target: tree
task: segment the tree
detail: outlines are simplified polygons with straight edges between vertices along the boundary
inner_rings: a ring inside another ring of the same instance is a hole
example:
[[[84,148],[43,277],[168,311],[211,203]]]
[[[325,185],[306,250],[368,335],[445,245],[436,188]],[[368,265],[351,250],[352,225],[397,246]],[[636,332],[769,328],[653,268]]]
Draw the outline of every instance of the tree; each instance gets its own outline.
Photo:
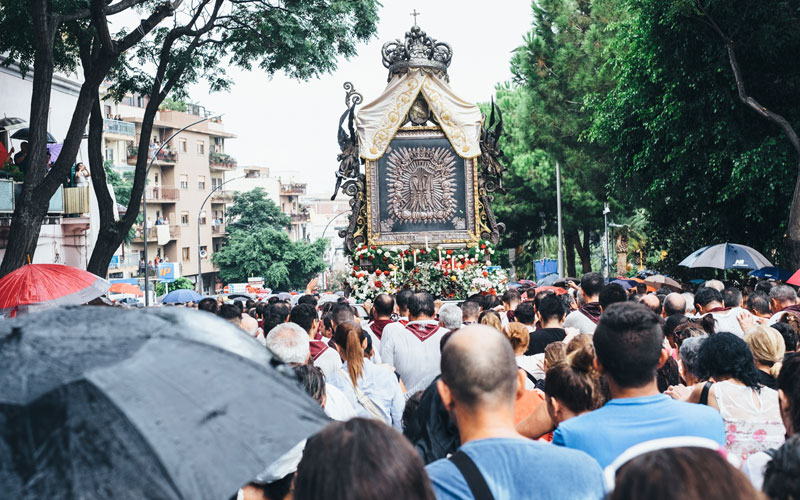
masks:
[[[356,43],[370,39],[375,34],[378,3],[374,0],[341,0],[334,2],[308,0],[274,3],[257,0],[198,0],[190,8],[186,22],[158,30],[127,59],[115,67],[110,93],[120,100],[129,91],[150,97],[143,115],[138,151],[147,151],[156,113],[166,98],[184,99],[189,85],[201,79],[208,81],[212,90],[227,90],[231,83],[224,68],[233,65],[249,70],[255,67],[269,75],[282,70],[294,78],[305,79],[335,70],[337,58],[354,56]],[[87,269],[96,274],[105,275],[112,256],[130,229],[139,213],[141,197],[146,181],[147,155],[139,154],[137,162],[131,197],[125,217],[116,222],[113,216],[113,203],[105,190],[106,180],[102,169],[90,168],[100,211],[100,231]],[[90,160],[100,161],[102,114],[100,104],[97,100],[92,109],[89,138]],[[142,67],[153,67],[154,73],[142,71]]]
[[[235,194],[232,205],[226,210],[229,219],[228,230],[233,231],[237,230],[256,231],[265,227],[272,227],[279,230],[287,228],[292,224],[289,216],[283,213],[278,205],[268,198],[266,192],[261,188],[256,188],[252,190]]]
[[[785,262],[794,269],[800,265],[793,253],[783,251],[784,235],[788,233],[790,240],[797,237],[797,230],[787,226],[786,207],[792,204],[790,219],[795,224],[794,183],[784,181],[798,176],[793,140],[787,141],[787,125],[777,126],[776,117],[760,119],[766,111],[785,118],[790,127],[800,121],[800,61],[786,55],[800,52],[799,13],[795,2],[772,0],[750,2],[743,0],[716,0],[697,4],[692,0],[631,0],[627,2],[632,15],[618,31],[619,58],[609,63],[620,73],[615,88],[597,102],[592,138],[610,148],[609,177],[615,196],[633,206],[645,207],[651,218],[648,233],[652,246],[670,249],[663,266],[670,268],[695,249],[710,244],[728,241],[750,245],[765,252],[775,264]],[[726,36],[722,37],[711,24],[712,20]],[[739,72],[731,72],[734,60]],[[745,89],[736,84],[747,82]],[[753,112],[757,101],[761,106]]]
[[[239,282],[246,282],[248,277],[255,276],[263,277],[266,285],[274,290],[304,289],[310,278],[325,269],[326,265],[322,257],[327,247],[327,240],[320,239],[312,243],[290,241],[286,231],[272,227],[266,227],[256,231],[233,230],[221,250],[213,254],[213,261],[220,269],[220,278],[224,283]]]
[[[497,99],[504,116],[506,136],[503,146],[508,174],[504,182],[508,194],[500,198],[496,212],[507,228],[503,246],[534,249],[538,246],[541,224],[546,224],[547,231],[553,235],[556,227],[555,163],[561,164],[563,220],[568,275],[576,275],[575,254],[577,250],[584,273],[591,270],[590,242],[602,224],[603,203],[606,199],[607,152],[603,146],[585,140],[584,133],[591,126],[592,113],[587,104],[594,95],[603,94],[613,87],[614,73],[603,63],[614,55],[611,51],[615,22],[626,15],[617,0],[542,0],[533,3],[534,19],[532,31],[525,36],[523,45],[514,52],[511,63],[514,82],[498,88]]]
[[[173,14],[182,1],[153,3],[146,0],[120,0],[114,3],[97,0],[60,1],[32,0],[28,3],[17,0],[3,5],[0,15],[0,52],[7,52],[11,58],[20,61],[24,73],[33,65],[33,76],[29,134],[28,166],[21,193],[16,202],[6,250],[0,269],[0,277],[24,264],[35,252],[39,234],[51,197],[66,178],[75,160],[93,103],[97,101],[99,85],[105,80],[110,69],[124,52],[142,40],[162,21]],[[60,155],[48,173],[46,162],[46,136],[53,74],[55,69],[75,69],[78,61],[80,60],[84,79]],[[110,33],[109,17],[132,9],[136,8],[147,14],[132,32],[120,31],[115,37]],[[102,173],[102,162],[93,162],[89,161]]]
[[[635,211],[633,215],[616,221],[614,231],[615,245],[614,245],[617,258],[617,275],[624,276],[627,274],[627,268],[629,252],[633,251],[637,253],[644,250],[647,240],[645,232],[648,222],[646,213],[641,209]]]
[[[192,281],[185,277],[180,277],[173,282],[168,284],[169,286],[169,290],[172,291],[180,289],[187,289],[192,290],[195,288],[195,284]],[[167,284],[159,282],[156,282],[155,287],[155,292],[156,296],[161,296],[167,293]]]

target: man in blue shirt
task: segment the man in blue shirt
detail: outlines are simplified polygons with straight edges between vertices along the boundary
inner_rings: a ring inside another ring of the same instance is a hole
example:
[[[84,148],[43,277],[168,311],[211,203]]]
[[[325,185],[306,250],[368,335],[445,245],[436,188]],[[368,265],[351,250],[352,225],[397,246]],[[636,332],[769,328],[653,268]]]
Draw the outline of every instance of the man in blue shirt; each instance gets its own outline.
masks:
[[[439,459],[426,467],[438,500],[483,498],[506,499],[536,498],[541,499],[600,499],[604,495],[602,473],[597,463],[584,453],[526,439],[515,431],[513,419],[515,400],[523,395],[525,376],[517,367],[513,351],[507,339],[495,329],[484,325],[471,325],[456,332],[446,343],[441,355],[441,378],[436,384],[443,403],[457,424],[462,445],[452,459]],[[471,487],[464,475],[464,454],[479,474],[468,474],[473,481]],[[483,496],[475,488],[475,477],[484,489]]]
[[[606,375],[612,399],[602,408],[562,422],[556,430],[553,439],[554,444],[584,451],[596,459],[604,468],[631,446],[654,439],[681,436],[692,436],[709,438],[725,446],[724,424],[719,412],[707,406],[676,401],[658,392],[655,371],[667,361],[668,353],[663,347],[663,331],[658,317],[643,304],[619,303],[610,306],[603,313],[592,340],[596,351],[595,368]]]

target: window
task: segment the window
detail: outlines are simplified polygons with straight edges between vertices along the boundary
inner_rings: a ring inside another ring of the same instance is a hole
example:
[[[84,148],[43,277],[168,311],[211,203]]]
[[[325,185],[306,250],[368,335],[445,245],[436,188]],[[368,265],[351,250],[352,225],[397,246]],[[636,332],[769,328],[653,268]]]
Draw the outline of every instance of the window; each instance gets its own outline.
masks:
[[[181,213],[181,225],[184,226],[188,226],[189,224],[189,211],[185,211]]]
[[[187,140],[185,139],[180,139],[179,142],[179,152],[184,153],[188,152]]]
[[[200,250],[199,250],[201,257],[202,260],[207,260],[208,258],[207,246],[200,246]]]
[[[205,176],[198,176],[198,189],[203,190],[205,190],[206,185],[205,178],[206,180]]]
[[[181,174],[180,177],[180,189],[184,190],[188,189],[188,174]]]
[[[207,223],[206,218],[206,213],[207,212],[203,211],[200,213],[199,222],[200,224],[204,225]]]
[[[217,178],[213,177],[211,178],[212,182],[212,190],[214,190],[218,188],[222,183],[222,178]]]
[[[107,118],[112,118],[112,109],[110,105],[104,105],[104,111]]]
[[[112,148],[106,148],[105,151],[105,160],[108,161],[113,162],[114,160],[114,149]]]
[[[200,154],[205,154],[205,142],[203,141],[198,141],[197,144],[197,153]]]
[[[189,261],[190,259],[190,248],[188,247],[183,247],[182,250],[182,260],[185,261]]]

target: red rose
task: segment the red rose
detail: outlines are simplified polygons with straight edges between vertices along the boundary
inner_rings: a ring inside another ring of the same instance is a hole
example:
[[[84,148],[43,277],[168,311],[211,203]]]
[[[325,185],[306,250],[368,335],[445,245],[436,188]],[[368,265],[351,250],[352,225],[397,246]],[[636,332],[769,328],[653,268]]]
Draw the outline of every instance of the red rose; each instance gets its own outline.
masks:
[[[384,262],[388,260],[387,257],[383,257],[383,260]]]
[[[370,248],[371,250],[375,250],[377,248],[375,246],[371,246]]]
[[[367,245],[364,245],[362,248],[362,250],[366,250],[368,248]]]
[[[493,288],[492,288],[489,290],[489,294],[494,295],[496,295],[496,290]]]
[[[382,286],[382,282],[378,281],[377,280],[374,284],[376,288],[381,288]]]
[[[368,257],[369,260],[373,260],[374,258],[374,256],[370,255]]]
[[[447,276],[448,275],[448,271],[446,270],[444,270],[443,273],[444,276]]]
[[[484,277],[488,277],[488,272],[484,270],[482,273]]]
[[[359,267],[358,266],[354,266],[353,269],[354,271],[358,271],[359,269]]]
[[[452,255],[453,253],[454,252],[450,249],[448,249],[447,251],[446,249],[446,254],[448,255]]]
[[[421,249],[420,252],[420,254],[425,254],[425,250],[423,249]]]
[[[487,247],[485,244],[481,244],[480,247],[482,249],[486,249]]]
[[[383,272],[379,269],[375,271],[376,276],[380,276],[382,273]]]

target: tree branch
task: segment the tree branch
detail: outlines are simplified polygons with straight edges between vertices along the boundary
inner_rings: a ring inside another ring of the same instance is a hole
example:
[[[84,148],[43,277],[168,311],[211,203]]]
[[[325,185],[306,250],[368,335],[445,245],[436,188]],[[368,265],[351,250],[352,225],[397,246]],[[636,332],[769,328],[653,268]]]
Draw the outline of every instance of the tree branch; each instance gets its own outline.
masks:
[[[106,16],[114,15],[136,5],[145,3],[148,0],[121,0],[115,4],[106,6],[103,11]],[[88,18],[92,15],[91,9],[84,9],[68,14],[62,14],[58,16],[60,23],[73,21]]]

